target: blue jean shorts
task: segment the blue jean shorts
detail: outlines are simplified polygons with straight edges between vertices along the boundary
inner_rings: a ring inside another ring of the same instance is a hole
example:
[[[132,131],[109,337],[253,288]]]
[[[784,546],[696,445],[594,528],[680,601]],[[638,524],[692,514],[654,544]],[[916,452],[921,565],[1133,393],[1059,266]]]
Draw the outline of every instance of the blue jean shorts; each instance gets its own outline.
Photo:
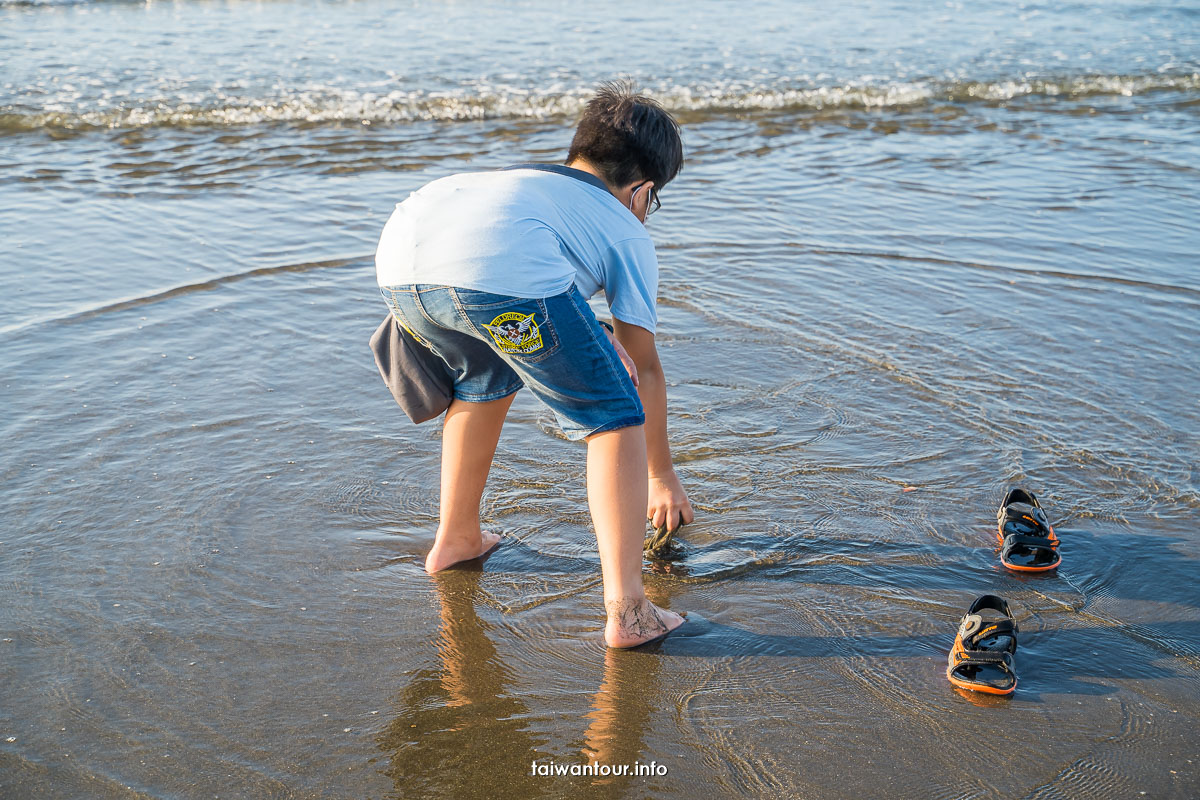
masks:
[[[595,433],[644,424],[644,412],[636,388],[586,301],[574,286],[562,294],[546,298],[520,298],[455,287],[419,284],[384,287],[380,291],[396,319],[446,363],[455,375],[454,397],[469,402],[487,402],[511,395],[525,385],[553,411],[566,437],[577,441]]]

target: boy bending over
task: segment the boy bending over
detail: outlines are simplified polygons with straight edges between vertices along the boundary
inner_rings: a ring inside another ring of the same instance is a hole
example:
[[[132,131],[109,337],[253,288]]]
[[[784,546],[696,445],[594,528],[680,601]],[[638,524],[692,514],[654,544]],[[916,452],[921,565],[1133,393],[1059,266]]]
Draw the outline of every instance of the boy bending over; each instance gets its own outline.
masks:
[[[528,164],[497,171],[455,174],[424,186],[397,206],[382,234],[375,259],[382,294],[399,323],[447,364],[456,380],[444,423],[439,527],[424,566],[430,574],[486,553],[499,543],[499,535],[480,529],[479,506],[501,429],[515,392],[525,385],[552,410],[566,437],[587,442],[587,492],[601,560],[607,621],[604,638],[610,647],[632,647],[660,637],[683,623],[683,618],[646,600],[641,571],[645,518],[671,529],[692,521],[694,514],[672,464],[666,429],[666,386],[655,343],[658,259],[643,223],[658,206],[658,193],[682,168],[682,147],[678,125],[662,107],[623,84],[605,84],[589,102],[573,138],[566,165]],[[602,289],[613,314],[611,327],[595,319],[586,299]]]

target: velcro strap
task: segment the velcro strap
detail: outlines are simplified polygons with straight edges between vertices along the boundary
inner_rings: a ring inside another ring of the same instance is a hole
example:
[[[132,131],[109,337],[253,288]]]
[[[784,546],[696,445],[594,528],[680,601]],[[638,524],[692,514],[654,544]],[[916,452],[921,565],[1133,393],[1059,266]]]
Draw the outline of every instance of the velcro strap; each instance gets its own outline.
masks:
[[[988,622],[982,626],[978,632],[971,634],[969,642],[964,641],[965,644],[973,644],[981,639],[1005,635],[1014,637],[1018,631],[1017,627],[1014,621],[1010,619],[1004,619]]]
[[[1058,545],[1058,541],[1052,540],[1047,537],[1016,534],[1011,534],[1005,537],[1004,544],[1004,548],[1006,551],[1018,546],[1033,547],[1052,550],[1056,549]]]
[[[1006,518],[1003,522],[1001,527],[1007,535],[1017,534],[1023,534],[1046,535],[1049,530],[1048,526],[1025,518]]]
[[[1040,508],[1034,507],[1026,504],[1014,503],[1002,509],[999,517],[1005,524],[1012,523],[1039,528],[1048,527],[1049,523],[1044,511]]]
[[[1016,502],[1004,507],[1003,511],[1006,516],[1014,518],[1022,516],[1029,516],[1034,517],[1036,508],[1030,504]]]
[[[970,664],[986,665],[991,664],[1003,665],[1007,668],[1011,667],[1012,659],[1011,654],[1005,651],[969,650],[965,650],[957,656],[957,665]]]

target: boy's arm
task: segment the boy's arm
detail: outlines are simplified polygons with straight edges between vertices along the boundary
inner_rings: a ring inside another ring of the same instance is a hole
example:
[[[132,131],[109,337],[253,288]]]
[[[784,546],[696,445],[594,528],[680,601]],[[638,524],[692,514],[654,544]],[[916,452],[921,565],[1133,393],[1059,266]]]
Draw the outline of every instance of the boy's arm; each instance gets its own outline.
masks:
[[[644,328],[614,319],[613,323],[616,337],[636,365],[638,380],[638,391],[645,413],[645,431],[649,485],[647,516],[655,528],[665,525],[672,531],[683,524],[692,522],[694,517],[692,508],[673,466],[667,437],[667,396],[665,379],[655,343],[654,334]]]

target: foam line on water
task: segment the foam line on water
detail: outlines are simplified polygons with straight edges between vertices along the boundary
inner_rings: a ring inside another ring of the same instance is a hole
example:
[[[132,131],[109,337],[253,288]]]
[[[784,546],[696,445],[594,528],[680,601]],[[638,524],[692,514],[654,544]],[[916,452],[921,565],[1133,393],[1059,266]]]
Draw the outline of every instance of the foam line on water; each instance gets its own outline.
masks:
[[[121,311],[200,291],[209,290],[250,278],[290,272],[303,272],[321,269],[330,269],[362,264],[371,259],[371,254],[337,259],[262,267],[244,272],[225,275],[203,281],[184,284],[149,294],[135,296],[59,315],[50,315],[20,322],[0,328],[0,335],[11,334],[42,325],[58,322],[77,322],[104,314]]]
[[[482,90],[430,91],[397,89],[389,92],[365,92],[352,88],[316,85],[272,97],[239,96],[219,86],[183,97],[173,95],[106,98],[90,107],[86,97],[41,92],[0,107],[0,132],[16,133],[42,129],[71,130],[176,127],[236,127],[268,123],[335,124],[399,124],[421,121],[536,120],[567,119],[579,113],[592,93],[591,86],[542,92],[509,87],[486,87]],[[786,77],[762,84],[731,82],[724,85],[674,86],[654,93],[669,109],[691,122],[759,111],[802,111],[906,109],[941,103],[1003,103],[1025,97],[1070,101],[1099,96],[1131,96],[1163,91],[1191,92],[1200,89],[1200,72],[1117,75],[1021,76],[997,80],[936,80],[855,82],[839,85],[803,85],[802,79]]]

